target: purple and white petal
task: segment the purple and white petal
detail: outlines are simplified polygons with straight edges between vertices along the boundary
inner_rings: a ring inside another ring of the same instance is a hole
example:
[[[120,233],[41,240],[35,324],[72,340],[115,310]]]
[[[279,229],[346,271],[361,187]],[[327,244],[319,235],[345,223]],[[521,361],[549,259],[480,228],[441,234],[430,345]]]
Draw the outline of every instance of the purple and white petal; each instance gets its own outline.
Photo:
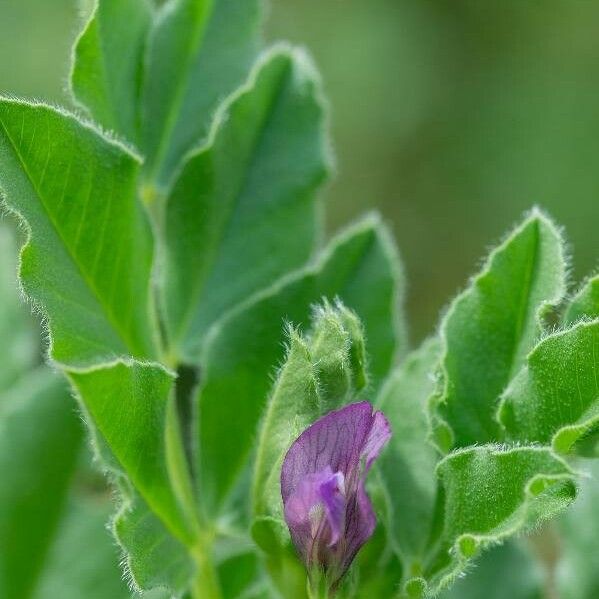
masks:
[[[366,474],[391,434],[389,425],[382,412],[374,412],[369,402],[359,402],[325,415],[305,430],[292,445],[286,455],[281,472],[281,490],[285,511],[285,518],[295,545],[309,569],[315,564],[331,574],[336,581],[344,574],[362,545],[369,539],[374,530],[376,518],[364,486]]]

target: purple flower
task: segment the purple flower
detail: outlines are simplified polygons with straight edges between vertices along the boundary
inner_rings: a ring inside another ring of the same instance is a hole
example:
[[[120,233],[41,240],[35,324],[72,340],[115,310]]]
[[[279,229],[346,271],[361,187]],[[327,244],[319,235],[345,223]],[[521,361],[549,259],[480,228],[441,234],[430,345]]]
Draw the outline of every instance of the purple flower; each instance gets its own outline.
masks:
[[[316,568],[323,569],[331,586],[335,585],[347,570],[358,551],[373,533],[377,520],[364,486],[367,472],[391,434],[388,422],[382,412],[374,412],[369,402],[359,402],[329,413],[314,423],[301,434],[286,454],[281,473],[281,487],[285,518],[295,545],[310,572]]]

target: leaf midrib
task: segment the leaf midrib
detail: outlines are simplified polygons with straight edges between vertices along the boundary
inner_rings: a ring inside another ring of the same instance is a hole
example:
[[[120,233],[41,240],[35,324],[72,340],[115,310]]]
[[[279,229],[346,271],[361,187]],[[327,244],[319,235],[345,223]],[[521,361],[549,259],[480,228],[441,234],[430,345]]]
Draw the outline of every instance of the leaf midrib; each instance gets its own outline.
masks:
[[[192,322],[196,314],[207,281],[213,272],[214,259],[222,245],[232,219],[236,212],[236,208],[246,188],[250,175],[258,158],[258,150],[262,146],[264,138],[278,106],[287,88],[293,67],[290,62],[285,66],[285,71],[280,77],[278,89],[271,97],[260,124],[256,132],[248,154],[249,158],[243,168],[243,174],[239,182],[238,189],[232,195],[232,200],[229,205],[229,209],[221,219],[221,224],[213,238],[213,242],[208,253],[207,261],[208,267],[204,269],[203,276],[196,279],[190,295],[190,301],[180,324],[174,340],[176,346],[183,346]],[[207,152],[214,152],[216,143],[205,150]]]
[[[65,249],[67,254],[76,268],[86,285],[91,291],[98,304],[104,313],[108,323],[117,334],[118,338],[123,342],[125,348],[134,349],[134,346],[118,325],[112,313],[112,310],[108,308],[98,290],[83,268],[75,258],[60,229],[46,206],[41,193],[28,167],[15,142],[9,132],[2,118],[0,118],[0,125],[6,137],[13,149],[14,154],[17,158],[33,189],[48,219]],[[33,238],[33,227],[29,224],[31,231],[31,238]],[[46,113],[46,123],[49,128],[48,117]],[[135,351],[132,353],[138,353],[142,354],[144,353]]]
[[[184,99],[188,84],[190,71],[195,61],[198,50],[202,47],[205,33],[213,12],[213,0],[202,0],[203,7],[201,11],[203,16],[201,23],[196,23],[194,33],[188,46],[187,57],[184,67],[184,75],[179,78],[175,87],[175,93],[173,94],[156,149],[153,156],[150,177],[152,184],[156,185],[161,173],[164,159],[170,146],[169,142],[173,135]],[[146,93],[141,93],[143,99]],[[146,59],[145,64],[149,64]]]
[[[514,349],[512,353],[507,384],[515,375],[521,365],[516,361],[521,353],[523,340],[522,338],[524,329],[527,322],[528,310],[532,293],[532,283],[534,274],[537,270],[537,260],[539,252],[539,239],[540,235],[539,222],[535,220],[534,229],[533,245],[531,255],[527,265],[524,282],[520,296],[518,315],[514,331]]]

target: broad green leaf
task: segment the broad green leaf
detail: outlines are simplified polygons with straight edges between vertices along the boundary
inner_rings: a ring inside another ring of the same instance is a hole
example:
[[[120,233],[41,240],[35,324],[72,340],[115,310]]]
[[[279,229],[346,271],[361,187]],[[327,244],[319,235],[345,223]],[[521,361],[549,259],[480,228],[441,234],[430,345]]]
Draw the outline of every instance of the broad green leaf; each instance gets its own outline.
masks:
[[[491,549],[482,555],[476,562],[474,567],[462,578],[456,581],[450,589],[441,593],[440,599],[518,599],[544,599],[543,589],[545,584],[543,568],[526,547],[525,542],[511,541]]]
[[[153,589],[168,588],[174,596],[180,596],[187,590],[196,572],[196,568],[190,550],[172,536],[164,526],[148,508],[139,495],[129,495],[114,522],[113,532],[124,550],[126,557],[124,561],[126,578],[138,589]],[[259,589],[263,584],[255,548],[247,538],[222,536],[216,539],[213,555],[218,577],[222,599],[239,599],[239,597],[250,597],[259,596],[250,593],[251,588]],[[151,599],[146,590],[143,595],[144,599]]]
[[[599,318],[599,274],[587,281],[573,298],[567,308],[564,320],[566,324],[573,324],[583,318]]]
[[[183,593],[188,587],[195,570],[192,558],[186,546],[174,537],[138,494],[133,489],[121,489],[122,504],[113,522],[112,531],[124,553],[123,565],[126,578],[138,589],[146,590],[160,588],[167,588],[173,593]]]
[[[302,51],[280,48],[264,54],[246,85],[218,110],[208,143],[188,157],[168,199],[166,221],[166,263],[165,300],[166,324],[174,352],[191,363],[196,363],[207,330],[224,312],[284,274],[303,265],[312,254],[319,234],[316,192],[326,173],[328,162],[318,81],[314,68]]]
[[[593,434],[599,425],[599,320],[580,322],[569,329],[551,334],[540,342],[528,356],[527,363],[507,390],[502,400],[498,415],[500,421],[512,439],[527,442],[551,443],[558,453],[567,453],[575,448],[576,443]]]
[[[570,504],[575,497],[574,472],[547,448],[533,447],[499,448],[494,446],[481,446],[457,451],[445,457],[436,467],[444,489],[444,526],[437,557],[425,572],[429,590],[433,593],[450,584],[464,569],[470,560],[485,548],[501,542],[514,535],[525,531],[554,516]]]
[[[594,599],[599,596],[599,572],[597,565],[596,557],[599,553],[599,514],[597,508],[599,504],[599,462],[595,461],[584,465],[590,469],[590,475],[586,480],[582,480],[580,496],[571,508],[565,513],[555,527],[560,534],[560,551],[561,557],[557,567],[556,576],[559,595],[560,599]]]
[[[435,469],[438,459],[436,451],[428,438],[429,430],[426,414],[426,402],[434,388],[434,374],[437,367],[440,353],[439,339],[431,338],[423,343],[421,347],[408,356],[401,366],[394,371],[384,385],[377,400],[377,406],[387,417],[393,434],[386,449],[379,458],[378,463],[386,489],[389,515],[388,530],[394,548],[400,556],[407,576],[416,575],[422,571],[428,542],[432,532],[437,498],[437,479]]]
[[[106,526],[112,506],[110,502],[95,496],[86,496],[81,492],[73,492],[61,521],[47,559],[43,575],[34,595],[34,599],[129,599],[131,594],[119,568],[119,554]]]
[[[159,8],[147,41],[141,108],[142,148],[146,157],[146,177],[152,184],[156,183],[160,186],[167,184],[184,155],[199,142],[206,133],[218,103],[242,82],[257,52],[259,44],[260,0],[170,0]]]
[[[482,270],[452,304],[441,325],[442,352],[440,390],[433,402],[441,419],[436,425],[436,438],[441,450],[500,440],[501,431],[494,417],[499,396],[519,369],[535,340],[543,331],[542,319],[549,309],[561,299],[565,290],[566,265],[562,240],[558,231],[549,219],[535,210],[490,255]]]
[[[0,395],[0,470],[2,477],[0,490],[0,597],[26,599],[32,597],[38,580],[44,568],[45,560],[63,510],[69,486],[77,461],[82,435],[82,430],[63,381],[44,369],[31,372],[17,385]]]
[[[17,279],[17,248],[13,233],[6,224],[0,224],[0,338],[4,347],[10,350],[3,353],[2,362],[0,368],[0,392],[9,389],[27,370],[35,365],[39,343],[36,338],[35,327],[26,309],[19,300],[19,295]]]
[[[305,337],[291,326],[288,330],[288,346],[286,358],[276,378],[263,418],[258,438],[253,476],[252,505],[253,516],[261,530],[255,530],[255,537],[259,545],[268,531],[264,529],[269,526],[274,537],[282,537],[283,544],[288,541],[283,516],[280,483],[280,473],[284,456],[293,442],[303,430],[322,415],[354,399],[358,390],[352,384],[357,380],[361,385],[365,378],[362,369],[354,376],[350,356],[353,347],[358,347],[360,352],[364,350],[364,342],[361,331],[361,325],[349,310],[339,303],[334,308],[327,302],[314,308],[311,330]],[[267,551],[272,550],[273,543],[267,542],[261,547]],[[351,332],[345,328],[345,322],[352,325]],[[362,356],[358,366],[364,368]]]
[[[96,453],[119,491],[121,506],[114,520],[113,532],[124,552],[124,570],[134,586],[145,591],[165,586],[175,593],[187,591],[196,573],[195,557],[201,550],[198,543],[198,516],[180,438],[178,417],[174,409],[174,375],[157,364],[123,361],[69,373],[69,377],[82,401],[84,413],[93,437]]]
[[[149,292],[152,251],[151,232],[144,213],[136,200],[136,179],[139,162],[126,149],[70,115],[44,105],[0,98],[0,195],[10,210],[17,213],[27,224],[29,238],[21,253],[20,277],[25,292],[47,315],[51,336],[51,356],[61,364],[81,366],[98,360],[128,354],[150,358],[154,354]]]
[[[402,284],[397,255],[385,230],[377,218],[368,218],[341,235],[310,266],[287,277],[234,310],[214,327],[203,353],[202,366],[203,384],[198,396],[198,408],[201,415],[197,456],[201,499],[212,513],[231,490],[235,480],[247,463],[259,419],[265,405],[269,389],[269,371],[283,359],[282,326],[284,320],[301,325],[309,325],[310,306],[322,298],[336,296],[361,319],[371,348],[369,370],[375,390],[391,365],[403,339],[399,315],[399,300]]]
[[[173,401],[172,392],[174,376],[160,366],[135,362],[118,362],[68,374],[81,400],[90,425],[96,428],[128,478],[150,508],[161,520],[175,538],[187,544],[193,543],[193,522],[189,518],[187,498],[180,494],[170,452],[168,435],[169,403]]]
[[[93,13],[75,44],[70,82],[73,94],[79,104],[88,109],[94,120],[107,130],[114,131],[135,144],[139,143],[139,116],[138,112],[145,43],[151,22],[152,13],[149,0],[97,0]]]

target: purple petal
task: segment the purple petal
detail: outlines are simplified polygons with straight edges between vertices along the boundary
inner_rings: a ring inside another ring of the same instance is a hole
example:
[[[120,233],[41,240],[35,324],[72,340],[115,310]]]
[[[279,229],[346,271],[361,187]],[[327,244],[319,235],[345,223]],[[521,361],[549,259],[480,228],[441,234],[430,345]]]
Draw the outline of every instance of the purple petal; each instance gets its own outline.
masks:
[[[316,546],[324,545],[331,546],[337,543],[344,530],[345,514],[344,477],[342,473],[333,473],[330,467],[326,467],[323,471],[307,475],[301,482],[285,504],[285,518],[292,531],[294,542],[308,561]]]
[[[367,472],[378,455],[391,436],[391,430],[388,422],[383,413],[379,411],[374,413],[373,422],[363,449],[362,454],[366,461],[365,466]]]
[[[373,533],[376,521],[372,507],[364,488],[365,476],[391,434],[388,422],[380,411],[373,413],[372,406],[367,402],[359,402],[327,414],[305,430],[289,449],[284,461],[281,474],[281,489],[285,510],[285,517],[295,544],[308,566],[316,556],[324,568],[334,568],[340,577],[349,566],[359,549]],[[306,524],[310,519],[308,514],[317,504],[326,512],[326,528]],[[340,485],[332,477],[343,475],[344,493],[339,493]],[[322,545],[326,538],[328,547],[336,546],[333,551],[324,551]],[[316,542],[316,552],[312,549]]]
[[[320,493],[325,509],[328,524],[331,530],[330,539],[328,545],[331,546],[335,545],[339,540],[344,531],[345,519],[346,497],[345,499],[344,477],[343,473],[337,472],[320,486]]]

